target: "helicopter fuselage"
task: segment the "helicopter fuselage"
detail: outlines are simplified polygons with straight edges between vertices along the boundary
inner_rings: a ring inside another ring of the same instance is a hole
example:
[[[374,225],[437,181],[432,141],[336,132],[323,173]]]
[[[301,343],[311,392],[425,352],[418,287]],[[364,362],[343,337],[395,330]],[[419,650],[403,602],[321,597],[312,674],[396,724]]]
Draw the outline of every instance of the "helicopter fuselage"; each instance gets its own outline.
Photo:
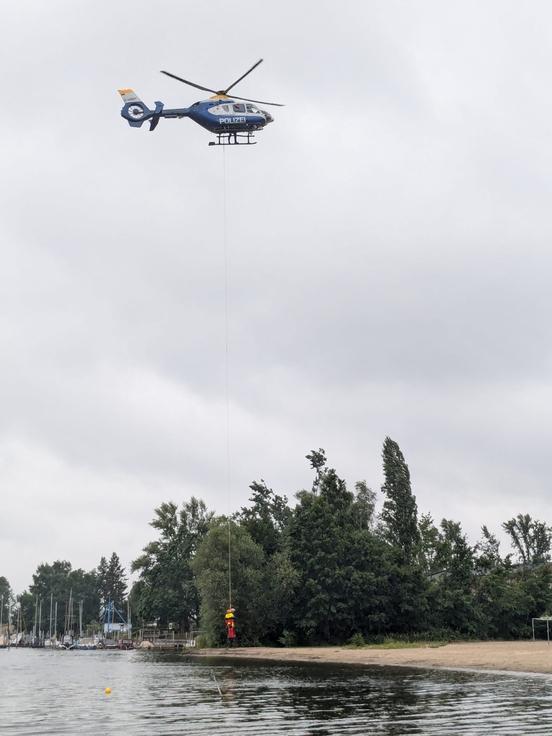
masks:
[[[254,105],[229,98],[220,97],[219,99],[211,99],[195,103],[188,110],[188,115],[192,120],[213,133],[230,132],[248,132],[261,129],[274,119],[265,111],[261,110]]]
[[[125,102],[120,115],[127,120],[132,127],[140,127],[145,120],[150,120],[150,129],[154,130],[160,118],[189,118],[212,133],[250,133],[261,129],[274,120],[268,112],[261,110],[254,104],[235,100],[230,97],[219,95],[209,99],[197,102],[187,108],[165,108],[162,102],[156,102],[154,110],[149,109],[135,94],[132,90],[122,90],[121,93]]]

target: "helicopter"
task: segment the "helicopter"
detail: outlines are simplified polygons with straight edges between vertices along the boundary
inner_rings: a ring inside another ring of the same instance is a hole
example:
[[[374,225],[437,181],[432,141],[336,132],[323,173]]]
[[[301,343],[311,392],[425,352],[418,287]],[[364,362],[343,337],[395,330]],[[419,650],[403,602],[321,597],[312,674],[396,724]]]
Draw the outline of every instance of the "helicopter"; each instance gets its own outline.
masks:
[[[131,127],[141,127],[144,122],[149,120],[149,131],[155,130],[161,117],[168,118],[189,118],[217,136],[217,140],[209,142],[209,146],[220,145],[254,145],[254,132],[262,129],[274,120],[271,114],[256,105],[283,106],[281,103],[267,102],[229,95],[229,91],[240,82],[262,63],[264,59],[260,59],[246,72],[226,88],[221,90],[214,90],[187,80],[167,71],[160,71],[167,76],[201,90],[214,93],[209,99],[196,102],[186,108],[165,108],[163,103],[156,100],[154,110],[147,107],[131,88],[118,89],[124,103],[120,116],[126,119]]]

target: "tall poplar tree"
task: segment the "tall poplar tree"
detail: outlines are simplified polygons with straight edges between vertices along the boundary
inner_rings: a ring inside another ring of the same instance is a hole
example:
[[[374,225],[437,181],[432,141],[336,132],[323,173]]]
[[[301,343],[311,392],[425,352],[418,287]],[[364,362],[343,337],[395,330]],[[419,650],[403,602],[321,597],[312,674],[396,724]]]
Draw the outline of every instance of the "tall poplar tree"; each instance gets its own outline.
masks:
[[[389,545],[391,561],[389,572],[390,602],[389,615],[391,629],[401,632],[425,629],[430,623],[428,616],[428,582],[420,561],[422,547],[418,524],[416,499],[412,492],[409,469],[398,444],[387,436],[383,446],[383,466],[385,482],[381,488],[385,498],[381,515],[383,537]]]

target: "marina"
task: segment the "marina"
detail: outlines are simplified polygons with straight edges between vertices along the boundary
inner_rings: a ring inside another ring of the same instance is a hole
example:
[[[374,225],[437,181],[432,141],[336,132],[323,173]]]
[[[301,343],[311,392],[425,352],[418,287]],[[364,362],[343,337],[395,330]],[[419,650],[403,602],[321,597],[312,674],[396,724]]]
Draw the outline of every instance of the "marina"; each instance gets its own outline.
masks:
[[[6,622],[4,622],[4,598],[0,595],[0,648],[16,648],[80,650],[109,649],[130,649],[135,647],[132,637],[132,627],[129,604],[127,604],[126,618],[113,601],[109,600],[100,608],[98,624],[83,626],[84,600],[75,601],[71,589],[64,605],[63,624],[58,617],[58,602],[51,593],[49,597],[49,614],[43,615],[43,599],[36,596],[34,603],[34,617],[31,625],[25,621],[21,604],[7,610]]]
[[[99,623],[83,625],[83,614],[84,604],[82,600],[75,602],[71,590],[64,607],[63,625],[58,619],[58,603],[50,594],[49,603],[49,615],[43,618],[43,601],[37,597],[34,606],[34,618],[30,627],[25,625],[21,605],[8,610],[7,620],[3,621],[4,605],[3,597],[0,595],[0,649],[15,648],[85,651],[96,650],[123,650],[140,649],[172,651],[195,648],[198,631],[193,631],[182,634],[176,631],[172,625],[165,629],[161,628],[154,622],[133,632],[130,605],[127,600],[126,615],[110,599],[100,610]]]

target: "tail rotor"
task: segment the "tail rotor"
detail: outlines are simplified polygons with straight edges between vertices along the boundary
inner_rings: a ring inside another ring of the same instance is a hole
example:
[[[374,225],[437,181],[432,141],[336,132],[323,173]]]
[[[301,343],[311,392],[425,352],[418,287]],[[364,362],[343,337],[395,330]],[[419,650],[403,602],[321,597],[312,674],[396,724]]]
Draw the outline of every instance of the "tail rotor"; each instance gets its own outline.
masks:
[[[126,119],[131,127],[141,127],[144,121],[150,117],[152,112],[132,89],[127,88],[118,90],[123,100],[124,105],[121,111],[121,116]],[[159,117],[155,120],[155,125],[151,124],[150,129],[156,127]],[[157,105],[161,103],[157,103],[156,108],[157,113]]]

